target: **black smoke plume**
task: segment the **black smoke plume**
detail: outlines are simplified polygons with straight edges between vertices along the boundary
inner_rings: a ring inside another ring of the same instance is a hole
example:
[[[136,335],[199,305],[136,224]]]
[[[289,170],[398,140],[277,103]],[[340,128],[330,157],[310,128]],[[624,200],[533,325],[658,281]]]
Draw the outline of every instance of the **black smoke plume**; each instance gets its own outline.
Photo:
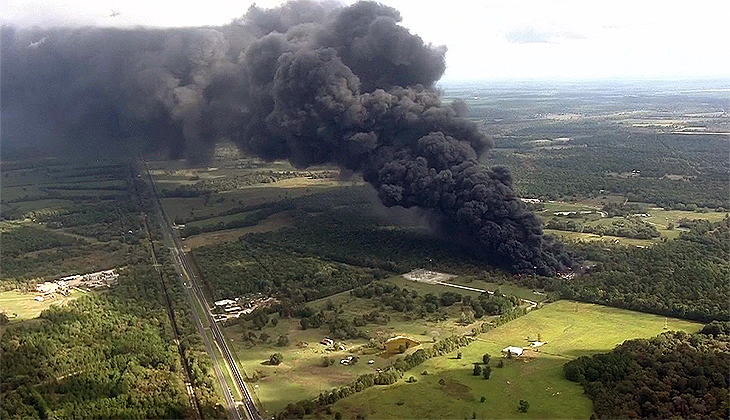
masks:
[[[444,107],[434,86],[445,70],[445,48],[429,45],[400,25],[401,16],[395,9],[371,2],[360,2],[346,8],[332,3],[297,1],[269,11],[253,7],[242,17],[223,27],[161,30],[74,28],[44,30],[2,29],[2,145],[4,150],[50,150],[78,154],[128,154],[150,149],[167,151],[174,157],[206,159],[217,140],[228,139],[247,152],[267,159],[287,159],[299,167],[330,162],[359,173],[375,188],[385,206],[418,207],[438,216],[443,226],[466,243],[474,253],[519,272],[552,275],[571,266],[571,259],[561,246],[543,235],[540,221],[517,199],[509,172],[503,168],[487,168],[477,158],[493,145],[466,117],[464,102]]]

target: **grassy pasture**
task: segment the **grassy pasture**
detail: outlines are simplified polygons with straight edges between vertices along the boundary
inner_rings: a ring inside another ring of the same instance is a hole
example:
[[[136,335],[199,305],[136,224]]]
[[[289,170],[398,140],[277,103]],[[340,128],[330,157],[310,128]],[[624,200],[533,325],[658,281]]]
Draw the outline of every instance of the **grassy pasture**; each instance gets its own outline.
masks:
[[[241,366],[249,377],[257,373],[261,378],[251,387],[269,415],[282,410],[288,404],[306,397],[315,397],[322,391],[349,383],[359,375],[390,365],[394,359],[390,354],[379,354],[378,350],[364,349],[365,339],[352,339],[342,340],[346,346],[346,351],[328,351],[319,341],[330,334],[326,328],[301,330],[298,319],[280,319],[276,326],[269,324],[261,330],[270,336],[268,344],[257,340],[255,345],[247,344],[243,339],[244,330],[238,325],[225,327],[226,336],[231,340]],[[349,318],[376,310],[390,315],[390,322],[385,325],[368,325],[362,328],[374,336],[384,335],[388,337],[403,334],[420,341],[425,345],[430,345],[435,337],[445,337],[455,333],[467,333],[474,325],[459,325],[456,321],[461,311],[456,305],[446,309],[447,319],[443,321],[418,319],[412,320],[406,318],[403,313],[377,307],[376,301],[351,297],[348,291],[311,302],[307,305],[318,311],[326,306],[328,300],[342,309],[340,317]],[[271,366],[265,363],[271,354],[281,352],[284,360],[280,366]],[[359,355],[360,361],[352,366],[340,365],[340,360],[348,355]],[[275,346],[278,337],[285,334],[289,337],[289,345],[284,347]],[[332,357],[336,362],[328,367],[322,367],[324,356]],[[368,360],[374,360],[374,364],[367,364]],[[256,336],[260,335],[261,331],[255,331]]]
[[[22,199],[24,197],[37,197],[46,196],[48,193],[42,190],[40,185],[7,186],[3,185],[2,190],[2,200],[7,201]]]
[[[341,358],[352,353],[344,352],[328,352],[319,341],[328,334],[324,329],[315,329],[301,330],[296,319],[281,319],[275,327],[268,325],[262,330],[271,336],[268,343],[257,342],[256,346],[250,347],[243,342],[242,337],[243,331],[240,326],[225,327],[225,334],[232,343],[240,365],[248,377],[258,375],[261,379],[251,384],[252,391],[261,402],[263,410],[271,414],[283,409],[287,404],[308,396],[315,397],[321,391],[350,382],[360,374],[375,370],[375,365],[367,365],[367,356],[361,356],[360,362],[353,366],[344,366],[339,363]],[[272,366],[265,363],[275,351],[283,354],[283,363],[277,366]],[[284,347],[275,346],[278,336],[285,334],[289,337],[289,345]],[[332,357],[336,362],[328,367],[321,367],[324,356]],[[364,344],[365,340],[345,340],[348,348]],[[383,359],[376,364],[381,367],[387,365]],[[260,335],[262,331],[256,331],[256,336]]]
[[[721,220],[729,213],[725,212],[717,212],[713,211],[705,213],[691,211],[667,210],[652,208],[648,210],[650,217],[642,218],[649,223],[654,224],[658,230],[666,230],[668,224],[673,223],[676,227],[681,219],[701,219],[708,220],[712,222],[716,222]]]
[[[558,301],[481,335],[477,341],[462,349],[463,357],[459,360],[452,355],[431,359],[408,373],[404,377],[414,376],[418,382],[408,383],[402,380],[388,387],[377,386],[339,401],[333,405],[333,410],[342,412],[345,418],[354,418],[358,413],[370,418],[470,418],[474,412],[478,418],[589,418],[592,411],[592,405],[580,386],[563,378],[562,365],[572,358],[607,351],[628,339],[654,336],[664,331],[665,317],[596,305],[565,301]],[[539,352],[527,351],[523,357],[505,361],[505,368],[496,368],[501,350],[508,345],[527,346],[527,337],[536,339],[538,332],[546,343]],[[472,375],[473,363],[480,361],[483,353],[492,354],[492,375],[488,381]],[[669,318],[667,322],[668,329],[695,332],[701,328],[700,324]],[[530,404],[529,412],[523,414],[517,410],[519,399],[526,399]],[[439,379],[444,379],[444,385],[439,384]],[[482,395],[487,400],[480,403]]]
[[[49,209],[60,209],[68,207],[74,203],[70,200],[64,199],[43,199],[45,200],[24,201],[22,202],[12,203],[12,206],[19,208],[22,213],[34,212]]]
[[[11,323],[35,318],[39,316],[42,311],[48,308],[52,305],[63,305],[83,295],[83,292],[73,290],[66,296],[58,294],[55,299],[48,299],[41,302],[34,300],[36,293],[26,293],[16,290],[0,292],[0,311],[5,313],[10,319]],[[17,313],[17,318],[12,315]]]
[[[308,396],[315,397],[322,391],[349,383],[359,375],[387,366],[395,360],[391,354],[364,354],[359,347],[366,343],[363,339],[345,340],[347,352],[328,352],[318,341],[329,335],[327,328],[301,330],[298,320],[280,319],[276,326],[268,325],[262,330],[270,336],[269,343],[256,342],[253,346],[243,340],[243,329],[238,325],[226,327],[226,334],[231,340],[238,355],[240,364],[249,376],[258,371],[262,379],[254,384],[259,386],[254,389],[266,410],[270,413],[282,410],[287,404]],[[372,300],[355,298],[348,291],[307,303],[314,311],[325,309],[330,302],[339,308],[340,316],[347,319],[374,311],[388,314],[390,321],[387,325],[368,325],[362,328],[372,336],[385,336],[406,335],[419,341],[425,346],[430,346],[434,339],[470,332],[475,324],[463,325],[458,322],[461,314],[460,304],[441,309],[446,316],[445,320],[429,319],[410,319],[403,313],[379,307],[377,298]],[[420,294],[433,293],[438,294],[449,291],[476,296],[480,293],[441,285],[421,283],[408,280],[400,276],[395,276],[389,279],[400,287],[416,290]],[[451,280],[472,287],[493,290],[498,287],[504,292],[537,298],[531,290],[507,285],[499,285],[476,280],[465,284],[463,279],[456,278]],[[282,352],[285,361],[279,366],[270,366],[262,363],[274,352]],[[352,354],[360,355],[360,362],[353,366],[339,365],[339,359]],[[285,334],[289,337],[289,345],[284,348],[274,345],[279,336]],[[324,356],[332,356],[336,361],[332,366],[325,368],[321,365]],[[484,317],[477,322],[487,322],[491,317]],[[371,359],[375,361],[371,366],[366,363]]]
[[[658,242],[659,238],[653,239],[638,239],[619,237],[606,235],[602,236],[590,233],[586,233],[567,231],[548,229],[543,229],[546,233],[555,235],[560,238],[564,238],[572,240],[589,241],[601,241],[609,243],[616,241],[619,243],[626,245],[641,246],[650,246]]]

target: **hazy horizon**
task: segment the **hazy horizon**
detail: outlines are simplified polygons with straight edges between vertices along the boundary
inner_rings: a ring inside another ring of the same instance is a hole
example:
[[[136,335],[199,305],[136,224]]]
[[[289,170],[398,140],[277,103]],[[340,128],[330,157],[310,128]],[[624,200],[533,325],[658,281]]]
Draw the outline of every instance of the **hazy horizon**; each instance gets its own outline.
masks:
[[[627,79],[688,80],[730,79],[730,50],[726,46],[730,31],[724,21],[730,13],[730,3],[710,0],[697,2],[691,7],[679,7],[656,1],[636,2],[589,3],[565,1],[548,4],[536,1],[528,1],[517,4],[471,1],[450,2],[436,1],[384,0],[380,3],[399,9],[403,19],[400,24],[430,44],[447,46],[446,71],[440,82],[460,82],[486,80],[581,80]],[[24,28],[34,27],[85,26],[133,28],[138,26],[170,28],[225,25],[244,14],[253,2],[232,3],[219,0],[206,1],[204,8],[182,7],[168,0],[142,2],[96,1],[6,0],[3,5],[2,23]],[[257,6],[268,8],[285,3],[277,0],[256,1]]]

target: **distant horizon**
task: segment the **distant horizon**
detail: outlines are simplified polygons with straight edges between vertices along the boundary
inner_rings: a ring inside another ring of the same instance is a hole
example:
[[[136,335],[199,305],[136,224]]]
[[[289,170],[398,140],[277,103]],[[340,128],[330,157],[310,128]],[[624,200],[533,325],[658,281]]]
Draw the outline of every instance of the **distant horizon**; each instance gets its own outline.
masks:
[[[477,84],[495,82],[563,82],[567,83],[574,82],[676,82],[725,82],[729,83],[728,88],[730,91],[730,76],[698,76],[676,77],[647,76],[643,77],[639,76],[588,77],[556,77],[548,78],[536,76],[534,77],[517,77],[511,78],[507,77],[479,78],[472,79],[468,78],[459,79],[453,78],[443,78],[436,83],[436,85],[449,84]]]
[[[689,8],[652,0],[643,1],[585,2],[570,0],[548,3],[532,0],[511,4],[502,4],[494,1],[462,0],[456,3],[437,0],[380,0],[379,2],[398,10],[402,17],[401,25],[431,45],[447,47],[444,83],[485,80],[612,80],[616,78],[635,80],[699,80],[730,79],[730,51],[726,44],[730,31],[725,17],[730,15],[730,1],[698,0]],[[45,27],[100,27],[133,28],[213,27],[226,25],[246,13],[251,1],[233,3],[222,0],[208,0],[203,7],[180,7],[170,0],[150,0],[142,4],[135,1],[85,0],[5,0],[0,21],[20,28]],[[255,3],[264,9],[284,4],[282,0],[260,0]],[[343,4],[353,4],[355,0],[344,0]]]

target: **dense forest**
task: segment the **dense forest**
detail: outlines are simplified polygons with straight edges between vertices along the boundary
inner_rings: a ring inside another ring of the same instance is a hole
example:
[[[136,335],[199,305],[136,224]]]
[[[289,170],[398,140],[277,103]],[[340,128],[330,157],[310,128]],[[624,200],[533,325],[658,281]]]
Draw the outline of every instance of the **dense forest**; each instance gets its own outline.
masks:
[[[484,263],[469,257],[470,253],[444,238],[432,235],[412,213],[402,224],[392,226],[398,215],[371,203],[365,190],[350,188],[290,200],[290,214],[296,226],[273,232],[248,234],[236,243],[203,246],[193,252],[205,276],[221,294],[273,290],[274,281],[303,285],[304,301],[360,285],[389,274],[398,274],[424,267],[444,272],[479,275],[484,272]],[[566,298],[708,322],[713,320],[730,318],[730,313],[724,303],[730,300],[730,286],[726,280],[730,277],[730,221],[717,222],[681,220],[680,226],[689,229],[676,239],[660,243],[648,248],[640,248],[601,243],[576,243],[569,245],[579,257],[587,261],[585,271],[569,278],[530,276],[513,277],[512,281],[530,287],[544,288]],[[318,266],[339,266],[331,280],[319,274],[320,281],[314,280]],[[287,275],[284,269],[290,263],[295,264],[291,271],[305,273],[304,282]],[[350,273],[361,271],[369,273],[353,281]],[[326,294],[305,290],[312,285],[320,292],[328,284]],[[293,296],[292,289],[285,288],[286,294]]]
[[[204,278],[216,298],[226,298],[237,297],[251,292],[276,293],[294,302],[305,302],[338,293],[369,282],[374,279],[374,271],[340,263],[322,260],[316,257],[283,251],[274,246],[263,243],[252,243],[242,238],[235,242],[197,248],[193,252],[196,261],[200,267]]]
[[[727,280],[730,276],[730,219],[726,219],[713,224],[709,222],[685,223],[693,229],[683,233],[676,239],[644,249],[632,247],[615,246],[599,243],[575,244],[574,249],[588,260],[596,262],[596,266],[586,273],[570,279],[560,278],[520,277],[517,282],[533,287],[542,287],[552,291],[557,291],[565,298],[701,321],[724,320],[730,319],[727,303],[730,299],[730,285]]]
[[[565,364],[564,371],[567,378],[584,386],[586,394],[593,400],[596,416],[600,418],[703,418],[726,419],[730,417],[730,395],[728,391],[728,373],[730,369],[730,338],[727,324],[723,328],[716,325],[711,328],[706,327],[699,333],[690,335],[683,332],[668,332],[651,339],[629,340],[609,353],[582,357]]]
[[[84,241],[69,236],[31,226],[21,226],[16,229],[8,231],[2,233],[2,247],[3,257],[7,257],[16,258],[21,255],[30,252],[59,247],[71,246]]]
[[[727,160],[728,141],[712,136],[638,133],[634,131],[617,130],[615,126],[590,123],[588,128],[574,123],[536,127],[530,126],[511,132],[509,137],[495,139],[496,147],[489,164],[504,165],[512,170],[518,192],[523,196],[554,200],[564,198],[596,196],[602,191],[625,196],[629,201],[651,203],[670,209],[693,210],[699,207],[730,209],[730,199],[727,193],[727,186],[730,181],[730,167]],[[577,128],[576,136],[557,148],[540,148],[529,138],[545,138],[551,128],[555,130],[554,136],[571,136]],[[512,153],[514,147],[521,153]]]
[[[477,261],[459,253],[450,241],[434,236],[422,225],[413,223],[412,215],[404,219],[411,225],[393,227],[391,213],[373,202],[372,192],[366,188],[357,187],[343,189],[287,200],[272,208],[285,205],[296,226],[272,232],[249,234],[235,242],[201,246],[191,252],[216,298],[236,296],[251,292],[271,292],[275,290],[297,301],[308,301],[353,288],[394,273],[401,273],[430,264],[435,269],[463,272],[467,271],[482,272]]]
[[[0,359],[1,418],[196,418],[183,379],[182,361],[187,362],[197,405],[204,418],[221,418],[226,414],[211,380],[212,365],[193,323],[183,291],[169,261],[162,268],[176,322],[175,329],[165,307],[160,276],[151,264],[149,239],[141,224],[140,208],[130,184],[123,180],[130,175],[128,166],[103,166],[75,169],[48,167],[31,170],[26,177],[29,182],[38,182],[57,171],[68,176],[58,176],[66,181],[77,176],[102,176],[109,179],[126,196],[127,200],[105,199],[99,195],[90,200],[80,198],[67,208],[31,215],[35,221],[43,223],[42,227],[10,222],[3,234],[2,289],[30,289],[41,275],[49,279],[116,267],[120,275],[118,285],[108,290],[85,293],[64,306],[51,305],[38,319],[13,322],[3,328]],[[154,242],[160,262],[165,263],[168,257],[158,250],[165,249],[159,242]],[[181,343],[182,359],[173,338],[175,330]],[[152,239],[161,237],[152,224]],[[78,189],[71,185],[60,190]],[[149,206],[149,199],[142,206]]]
[[[2,337],[2,418],[69,418],[183,418],[191,415],[184,384],[178,372],[180,362],[172,338],[167,315],[162,304],[158,281],[152,268],[137,266],[123,271],[118,287],[108,292],[84,296],[63,307],[52,306],[41,314],[39,322],[25,323],[6,330]]]

